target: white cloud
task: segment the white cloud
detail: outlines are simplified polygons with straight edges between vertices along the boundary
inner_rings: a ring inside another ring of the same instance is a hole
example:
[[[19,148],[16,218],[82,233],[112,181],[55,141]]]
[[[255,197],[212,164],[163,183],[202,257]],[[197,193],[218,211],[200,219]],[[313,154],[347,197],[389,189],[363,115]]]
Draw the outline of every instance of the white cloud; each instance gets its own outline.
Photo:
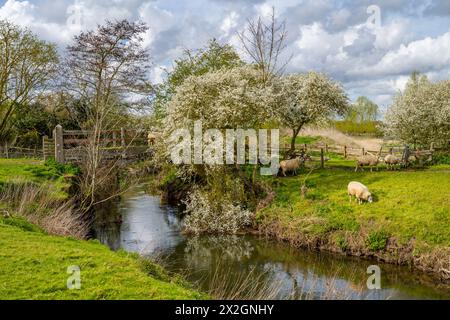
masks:
[[[34,9],[34,5],[27,1],[23,1],[7,0],[5,4],[0,8],[0,18],[9,20],[14,22],[22,26],[29,26],[34,20],[32,13]]]
[[[387,52],[377,64],[367,67],[359,71],[362,73],[372,73],[377,75],[390,74],[401,74],[410,73],[416,70],[424,73],[435,70],[439,70],[443,68],[449,68],[450,64],[450,32],[448,32],[436,38],[432,38],[428,37],[421,40],[414,41],[406,45],[401,44],[399,48],[395,50]]]
[[[223,21],[220,28],[223,33],[223,36],[221,37],[228,37],[232,29],[236,28],[238,26],[238,22],[239,16],[235,11],[232,11]]]
[[[159,9],[157,6],[152,3],[148,2],[141,5],[138,10],[138,15],[140,20],[144,22],[149,26],[149,30],[146,35],[144,39],[144,44],[147,48],[152,44],[160,32],[170,29],[175,23],[175,20],[173,14],[166,10]]]
[[[372,30],[366,28],[367,4],[347,1],[307,0],[253,0],[245,3],[233,0],[194,0],[182,3],[176,0],[60,0],[56,2],[51,0],[7,0],[0,7],[0,19],[6,19],[30,29],[45,40],[56,42],[62,50],[81,29],[91,29],[109,19],[143,20],[151,28],[144,38],[145,44],[150,50],[155,66],[171,66],[173,60],[183,53],[184,48],[202,48],[210,38],[216,38],[235,46],[239,54],[244,55],[235,31],[244,29],[245,18],[269,17],[275,5],[278,20],[287,19],[288,39],[286,55],[294,54],[286,72],[299,72],[315,70],[330,74],[333,78],[343,83],[351,96],[366,95],[383,104],[387,104],[394,93],[403,89],[411,71],[417,69],[425,73],[434,81],[450,77],[450,22],[446,22],[444,10],[440,10],[440,17],[430,15],[422,16],[424,6],[418,9],[404,0],[389,1],[379,0],[382,11],[382,23],[380,28]],[[73,17],[75,3],[82,14],[82,27],[72,24],[69,18]],[[164,75],[161,67],[155,67],[151,75],[153,81],[160,82]],[[426,1],[437,3],[436,0]]]

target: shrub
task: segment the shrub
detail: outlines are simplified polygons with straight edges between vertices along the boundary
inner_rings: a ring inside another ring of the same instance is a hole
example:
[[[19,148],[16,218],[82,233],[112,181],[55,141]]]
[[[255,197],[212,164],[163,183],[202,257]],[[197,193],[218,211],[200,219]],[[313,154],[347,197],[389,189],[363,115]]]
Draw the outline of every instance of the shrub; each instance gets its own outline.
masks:
[[[386,246],[387,242],[389,238],[389,234],[387,232],[383,231],[372,231],[367,237],[365,242],[368,249],[372,251],[378,251],[383,250]]]
[[[432,163],[437,165],[438,164],[446,164],[450,165],[450,152],[436,152],[433,154],[433,158]]]
[[[52,159],[45,162],[44,166],[31,166],[27,169],[31,172],[36,176],[53,180],[55,180],[65,175],[77,175],[81,172],[79,168],[69,164],[61,164]]]
[[[185,211],[187,215],[184,221],[184,230],[189,233],[198,234],[206,233],[225,234],[234,234],[251,223],[252,213],[244,209],[240,205],[233,203],[229,198],[219,198],[211,197],[210,193],[197,189],[189,193],[188,198],[185,202],[186,207]]]

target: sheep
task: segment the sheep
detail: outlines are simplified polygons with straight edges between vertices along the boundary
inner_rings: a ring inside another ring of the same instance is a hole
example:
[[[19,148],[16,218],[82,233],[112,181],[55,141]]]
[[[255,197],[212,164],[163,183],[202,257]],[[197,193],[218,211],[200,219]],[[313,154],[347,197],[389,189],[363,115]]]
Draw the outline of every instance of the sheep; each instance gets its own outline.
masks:
[[[385,162],[389,170],[390,169],[395,169],[394,166],[400,164],[402,160],[394,155],[389,154],[384,158],[384,162]]]
[[[301,165],[303,165],[305,161],[302,157],[298,157],[293,159],[281,161],[280,163],[280,167],[284,176],[286,176],[286,172],[294,172],[294,174],[297,174],[297,171]]]
[[[369,155],[364,155],[357,158],[357,159],[355,171],[356,173],[360,167],[364,172],[363,166],[370,166],[371,172],[373,171],[373,166],[374,166],[378,169],[379,158],[377,156],[368,154]]]
[[[348,192],[350,203],[352,200],[352,196],[355,196],[355,198],[358,202],[360,205],[364,201],[371,203],[373,202],[372,194],[366,186],[359,182],[354,182],[354,181],[349,183],[348,188]]]

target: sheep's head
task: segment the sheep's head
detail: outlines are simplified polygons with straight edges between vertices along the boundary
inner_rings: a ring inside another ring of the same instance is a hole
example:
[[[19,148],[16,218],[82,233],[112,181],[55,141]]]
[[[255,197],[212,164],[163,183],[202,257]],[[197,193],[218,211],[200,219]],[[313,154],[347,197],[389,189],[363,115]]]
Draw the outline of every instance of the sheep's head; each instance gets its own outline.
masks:
[[[373,202],[373,198],[371,193],[369,191],[365,191],[363,194],[362,198],[366,200],[367,202],[371,203]]]

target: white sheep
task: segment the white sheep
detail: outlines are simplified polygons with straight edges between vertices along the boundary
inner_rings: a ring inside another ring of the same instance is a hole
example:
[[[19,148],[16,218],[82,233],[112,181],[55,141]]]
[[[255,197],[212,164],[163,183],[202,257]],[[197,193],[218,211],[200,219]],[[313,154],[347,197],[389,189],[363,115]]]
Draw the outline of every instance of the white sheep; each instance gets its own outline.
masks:
[[[360,205],[364,201],[371,203],[373,202],[372,194],[366,186],[359,182],[354,182],[354,181],[349,183],[348,188],[348,193],[350,201],[351,203],[352,199],[352,196],[355,196],[355,198],[358,202]]]
[[[293,159],[281,161],[280,163],[280,167],[284,176],[286,176],[286,172],[294,172],[294,174],[297,174],[297,171],[301,165],[303,165],[305,160],[303,158],[299,157]]]
[[[390,169],[395,169],[395,167],[393,166],[400,164],[402,160],[394,155],[389,154],[384,158],[384,162],[385,162],[389,170]]]
[[[356,173],[360,167],[362,171],[364,171],[363,167],[366,166],[370,166],[371,171],[371,173],[374,166],[378,169],[379,158],[377,156],[368,154],[368,155],[361,156],[357,158],[357,159],[355,171]]]

